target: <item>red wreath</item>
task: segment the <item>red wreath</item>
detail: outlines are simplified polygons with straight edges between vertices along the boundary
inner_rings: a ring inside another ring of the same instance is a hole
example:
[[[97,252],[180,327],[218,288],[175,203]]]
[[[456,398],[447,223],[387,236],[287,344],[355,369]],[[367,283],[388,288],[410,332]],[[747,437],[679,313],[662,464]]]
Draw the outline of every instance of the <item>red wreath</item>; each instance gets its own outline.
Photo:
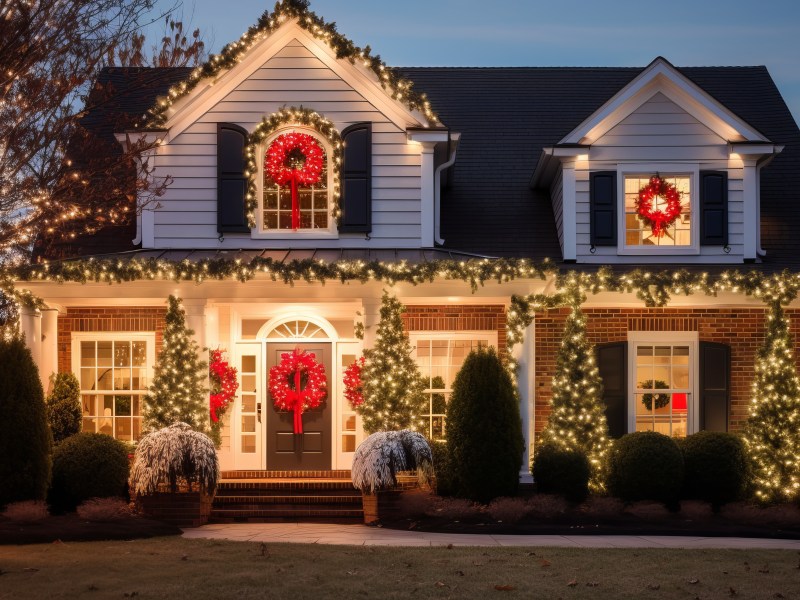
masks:
[[[222,413],[226,410],[229,404],[234,400],[236,392],[239,386],[237,379],[237,369],[223,359],[224,350],[212,350],[209,365],[209,374],[211,387],[210,402],[210,414],[212,421],[217,422]]]
[[[297,348],[290,353],[281,353],[281,362],[269,370],[269,388],[276,410],[294,411],[294,434],[303,434],[302,421],[302,413],[309,409],[318,408],[327,395],[327,383],[324,366],[315,360],[315,354],[304,351]]]
[[[640,217],[650,226],[655,237],[660,238],[666,233],[666,228],[673,224],[680,215],[682,210],[680,198],[681,194],[674,185],[656,175],[651,178],[648,184],[640,189],[636,203],[637,211]],[[653,206],[662,204],[663,208],[657,208]],[[660,198],[661,202],[657,202],[656,198]]]
[[[271,143],[267,151],[265,161],[265,169],[274,182],[280,186],[290,185],[292,201],[292,229],[297,230],[300,226],[300,214],[297,189],[299,185],[310,186],[319,182],[323,171],[324,151],[317,140],[312,135],[294,132],[280,135]]]
[[[344,395],[354,409],[364,403],[363,393],[363,382],[361,378],[361,372],[365,364],[365,358],[361,357],[346,368],[343,375]]]

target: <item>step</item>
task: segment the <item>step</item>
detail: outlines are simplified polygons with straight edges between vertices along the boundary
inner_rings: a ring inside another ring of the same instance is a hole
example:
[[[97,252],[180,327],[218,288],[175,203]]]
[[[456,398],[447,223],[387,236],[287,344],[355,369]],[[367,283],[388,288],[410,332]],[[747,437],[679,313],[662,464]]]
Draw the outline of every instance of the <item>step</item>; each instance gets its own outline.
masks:
[[[223,480],[218,485],[218,493],[223,493],[228,490],[273,490],[277,491],[282,490],[288,490],[299,491],[304,490],[312,492],[326,490],[354,490],[352,483],[349,479],[334,480],[336,479],[316,480],[271,479],[267,480]]]
[[[306,479],[311,480],[344,479],[351,480],[351,470],[301,470],[297,471],[259,470],[229,470],[221,472],[221,480],[236,480],[269,479]]]
[[[232,495],[228,496],[219,496],[215,497],[213,505],[215,508],[233,505],[245,505],[252,506],[281,504],[300,505],[316,505],[349,504],[361,506],[362,500],[361,495],[340,495],[318,496],[290,495]]]

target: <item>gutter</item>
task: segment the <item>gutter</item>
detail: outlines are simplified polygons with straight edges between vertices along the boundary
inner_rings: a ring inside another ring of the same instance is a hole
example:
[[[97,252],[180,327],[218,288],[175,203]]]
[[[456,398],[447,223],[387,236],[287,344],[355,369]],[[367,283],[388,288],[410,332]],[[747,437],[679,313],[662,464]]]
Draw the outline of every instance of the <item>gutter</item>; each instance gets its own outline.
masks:
[[[441,173],[446,169],[454,165],[461,133],[450,133],[448,140],[448,161],[435,168],[434,179],[434,242],[442,247],[446,241],[441,237]]]

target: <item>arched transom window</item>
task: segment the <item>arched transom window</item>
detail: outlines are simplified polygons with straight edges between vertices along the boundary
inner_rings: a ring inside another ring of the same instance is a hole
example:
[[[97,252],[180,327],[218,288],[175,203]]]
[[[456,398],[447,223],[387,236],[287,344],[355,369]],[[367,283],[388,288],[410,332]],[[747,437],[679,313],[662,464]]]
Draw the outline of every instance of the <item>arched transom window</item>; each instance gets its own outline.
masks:
[[[325,339],[329,337],[328,333],[319,325],[307,320],[301,319],[287,320],[274,328],[267,334],[267,339],[285,339],[289,340],[296,339]]]

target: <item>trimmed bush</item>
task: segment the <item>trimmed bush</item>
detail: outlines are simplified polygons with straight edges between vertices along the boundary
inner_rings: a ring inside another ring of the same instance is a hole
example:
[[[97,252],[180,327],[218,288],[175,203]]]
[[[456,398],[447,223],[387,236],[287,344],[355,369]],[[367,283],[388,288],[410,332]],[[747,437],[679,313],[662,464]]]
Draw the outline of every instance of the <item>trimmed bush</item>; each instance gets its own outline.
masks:
[[[80,433],[65,440],[56,447],[53,458],[53,478],[48,500],[55,510],[73,510],[81,503],[91,498],[125,497],[127,488],[128,468],[128,447],[124,443],[104,434],[96,433]]]
[[[535,454],[532,467],[532,472],[538,491],[547,494],[558,494],[573,502],[582,502],[588,496],[589,490],[588,486],[591,473],[589,460],[585,454],[577,450],[570,450],[558,447],[553,444],[545,444],[538,448]]]
[[[683,485],[684,470],[683,457],[679,447],[673,439],[665,435],[650,431],[626,434],[615,441],[610,457],[609,490],[615,496],[625,501],[651,500],[663,502],[672,507],[676,505]]]
[[[45,500],[51,473],[51,460],[52,438],[47,422],[44,394],[35,363],[23,339],[18,337],[8,340],[0,338],[0,508],[11,502],[27,500]]]
[[[494,349],[472,351],[467,357],[453,384],[453,392],[447,410],[447,442],[455,495],[485,503],[497,497],[515,495],[518,488],[524,443],[518,405],[510,375]]]
[[[70,372],[56,374],[53,379],[53,387],[46,400],[48,420],[53,437],[53,441],[56,445],[67,438],[80,432],[82,415],[80,400],[80,385],[76,376]]]
[[[438,496],[450,496],[453,494],[452,473],[446,441],[429,441],[433,462],[433,468],[435,479],[435,491]]]
[[[684,456],[685,472],[683,493],[686,498],[700,499],[711,503],[716,511],[724,504],[740,499],[746,486],[748,475],[748,462],[744,444],[740,437],[731,433],[704,431],[688,436],[679,444]]]

